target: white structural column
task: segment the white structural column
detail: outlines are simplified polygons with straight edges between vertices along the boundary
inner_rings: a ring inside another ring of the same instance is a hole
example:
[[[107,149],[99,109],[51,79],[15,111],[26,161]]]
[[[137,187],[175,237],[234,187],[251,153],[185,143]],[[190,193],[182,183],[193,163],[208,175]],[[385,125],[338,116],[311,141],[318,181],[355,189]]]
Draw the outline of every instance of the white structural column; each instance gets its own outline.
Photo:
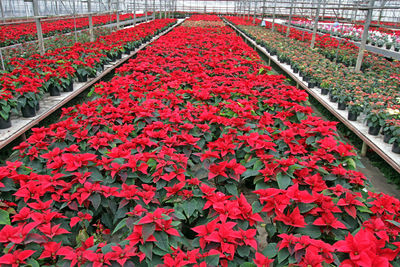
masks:
[[[45,51],[44,43],[43,38],[43,34],[40,19],[39,15],[39,11],[38,0],[32,0],[33,9],[34,13],[34,17],[36,25],[37,30],[37,34],[39,45],[39,51],[41,55],[44,55]]]
[[[276,9],[277,1],[278,0],[275,0],[274,2],[273,13],[272,26],[271,30],[272,29],[273,32],[275,28]]]
[[[146,4],[148,4],[147,0],[145,0],[145,5],[144,9],[145,15],[145,21],[148,21],[148,5]]]
[[[87,3],[87,7],[89,16],[89,30],[90,40],[91,42],[95,41],[94,37],[93,24],[93,17],[91,5],[91,0],[82,0],[82,2],[86,2]]]
[[[319,16],[320,12],[321,2],[323,0],[318,0],[317,7],[317,9],[315,17],[313,32],[311,43],[311,48],[314,48],[315,42],[318,26]]]
[[[3,23],[4,21],[5,23],[5,17],[3,4],[2,0],[0,0],[0,9]]]
[[[257,1],[255,1],[254,4],[254,11],[253,20],[253,24],[255,24],[256,15],[257,5]]]
[[[290,6],[290,10],[288,22],[288,26],[286,36],[289,36],[290,32],[292,19],[293,9],[293,4],[295,0],[291,0]]]
[[[368,37],[368,33],[370,25],[372,18],[373,11],[375,0],[370,0],[370,4],[368,9],[367,12],[365,23],[360,46],[359,49],[357,60],[355,68],[355,71],[359,72],[361,69],[361,67],[363,59],[366,46],[366,42]]]
[[[136,26],[136,17],[137,19],[136,10],[136,0],[133,0],[133,5],[134,19],[134,26]]]

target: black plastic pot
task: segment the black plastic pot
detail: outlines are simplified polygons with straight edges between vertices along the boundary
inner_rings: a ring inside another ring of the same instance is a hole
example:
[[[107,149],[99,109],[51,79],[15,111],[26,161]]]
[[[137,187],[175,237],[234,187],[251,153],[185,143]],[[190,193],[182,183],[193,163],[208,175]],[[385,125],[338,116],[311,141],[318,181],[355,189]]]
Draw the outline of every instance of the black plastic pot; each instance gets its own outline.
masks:
[[[82,75],[82,76],[78,74],[76,75],[78,79],[78,82],[87,82],[88,77],[86,73],[86,75]]]
[[[60,96],[61,94],[59,88],[55,86],[51,85],[48,89],[48,90],[50,94],[50,96]]]
[[[368,132],[370,135],[377,136],[380,132],[381,127],[379,125],[377,126],[370,126]]]
[[[400,48],[395,47],[394,50],[395,52],[399,52]]]
[[[329,100],[334,103],[338,102],[338,97],[336,95],[330,94],[329,96]]]
[[[115,58],[117,59],[115,60],[118,60],[122,58],[122,53],[118,53]]]
[[[315,82],[309,82],[308,85],[309,88],[314,88],[315,86]]]
[[[321,88],[321,94],[323,95],[327,95],[329,93],[329,89]]]
[[[36,116],[36,111],[35,107],[31,107],[31,106],[27,104],[26,106],[25,104],[25,106],[21,108],[22,115],[24,118],[28,118]]]
[[[356,113],[350,112],[349,110],[348,115],[348,120],[353,121],[357,121],[358,114]]]
[[[128,55],[131,53],[131,50],[127,48],[125,48],[125,52],[124,53]]]
[[[398,142],[396,140],[393,144],[392,148],[392,152],[397,153],[395,154],[400,154],[400,147]]]
[[[36,103],[38,104],[35,106],[36,113],[37,112],[40,110],[40,103]]]
[[[4,118],[0,116],[0,129],[6,129],[11,127],[11,122],[10,117],[9,115],[7,120],[4,120]]]
[[[294,67],[293,69],[293,73],[298,73],[299,71],[297,67]]]
[[[341,110],[345,110],[347,105],[347,103],[345,102],[338,102],[338,109]]]
[[[389,143],[390,139],[394,136],[390,133],[392,132],[388,132],[384,133],[384,140],[383,138],[384,143]]]
[[[73,82],[71,81],[68,86],[64,87],[63,90],[65,92],[72,92],[73,90]]]

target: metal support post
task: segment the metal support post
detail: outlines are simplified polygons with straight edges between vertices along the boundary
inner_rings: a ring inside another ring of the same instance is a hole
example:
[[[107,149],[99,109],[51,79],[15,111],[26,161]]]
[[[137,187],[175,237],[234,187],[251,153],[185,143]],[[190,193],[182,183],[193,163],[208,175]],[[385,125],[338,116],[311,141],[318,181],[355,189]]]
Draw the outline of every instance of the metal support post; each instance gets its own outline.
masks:
[[[310,47],[313,48],[314,48],[315,42],[318,26],[319,14],[320,12],[321,0],[318,0],[317,7],[317,8],[314,24],[313,33]]]
[[[136,0],[133,0],[133,5],[134,19],[134,26],[136,26],[136,21],[137,17],[136,12]]]
[[[159,0],[160,7],[159,10],[159,18],[162,18],[162,0]]]
[[[265,6],[266,0],[263,0],[262,13],[262,20],[264,20],[265,14]]]
[[[89,29],[90,41],[93,42],[95,41],[93,27],[93,18],[91,6],[91,0],[87,0],[87,4],[89,16]]]
[[[256,15],[257,3],[255,0],[254,5],[254,11],[253,20],[253,24],[255,24]]]
[[[147,0],[145,0],[145,10],[144,8],[145,15],[145,19],[146,23],[148,20],[148,16],[147,12],[148,14],[147,5]]]
[[[5,23],[5,17],[3,4],[2,0],[0,0],[0,9],[3,23],[4,21]]]
[[[368,144],[367,146],[366,142],[363,142],[361,152],[361,156],[365,157],[367,153],[368,149]]]
[[[276,8],[277,0],[274,1],[273,14],[272,25],[271,30],[274,31],[275,27],[276,10]]]
[[[35,19],[36,26],[39,45],[39,49],[40,55],[44,56],[45,50],[43,38],[43,34],[40,20],[39,13],[39,8],[37,0],[33,0],[32,2]]]
[[[295,0],[291,0],[290,9],[288,24],[287,33],[286,31],[286,36],[288,37],[290,33],[291,25],[293,10],[293,4]]]
[[[365,23],[360,46],[359,49],[357,60],[355,68],[355,71],[358,72],[361,70],[361,67],[363,59],[366,46],[366,42],[368,37],[368,33],[371,21],[372,21],[373,8],[374,6],[375,0],[370,0],[370,7],[367,12]]]
[[[120,13],[119,6],[119,0],[116,0],[116,13],[117,25],[117,29],[120,29],[120,22],[119,11]]]
[[[250,20],[251,5],[251,0],[248,0],[248,20]]]

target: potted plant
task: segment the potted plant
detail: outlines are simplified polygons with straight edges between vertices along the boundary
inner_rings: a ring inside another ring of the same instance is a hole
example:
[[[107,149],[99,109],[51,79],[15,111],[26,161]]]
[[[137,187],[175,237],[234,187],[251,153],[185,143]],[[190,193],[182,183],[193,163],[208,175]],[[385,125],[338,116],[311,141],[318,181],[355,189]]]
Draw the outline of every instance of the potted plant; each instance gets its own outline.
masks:
[[[26,92],[19,96],[17,100],[17,105],[21,110],[21,112],[23,117],[28,118],[36,116],[36,110],[39,103],[40,98],[40,94],[30,91],[31,92]]]
[[[387,41],[385,45],[386,49],[390,50],[393,44],[391,41]]]
[[[372,135],[376,136],[380,133],[381,127],[383,127],[387,118],[387,113],[384,111],[380,109],[372,109],[372,110],[368,112],[365,119],[369,128],[368,133]]]
[[[76,72],[75,74],[78,80],[78,82],[86,82],[90,73],[91,73],[91,68],[82,64],[77,67]]]
[[[391,108],[387,108],[385,111],[388,117],[385,121],[385,123],[383,127],[384,140],[383,141],[388,144],[393,137],[397,127],[399,127],[398,125],[400,122],[400,111],[399,109]]]
[[[344,90],[339,93],[337,97],[338,103],[338,109],[341,110],[345,110],[347,106],[348,101],[350,101],[352,99],[351,94],[348,90]]]
[[[5,129],[11,127],[11,122],[10,117],[12,108],[16,106],[16,101],[11,92],[7,90],[1,88],[0,93],[0,129]]]
[[[356,121],[358,116],[363,112],[364,108],[364,104],[359,100],[353,100],[355,101],[350,101],[348,104],[348,120],[352,121]]]
[[[379,47],[383,47],[383,46],[385,43],[386,42],[382,39],[378,39],[376,43],[377,46]]]
[[[392,128],[392,136],[394,136],[390,139],[389,143],[392,143],[392,152],[397,153],[395,154],[400,154],[400,120],[396,120],[396,121]]]
[[[398,38],[394,44],[394,51],[399,52],[400,50],[400,41]]]

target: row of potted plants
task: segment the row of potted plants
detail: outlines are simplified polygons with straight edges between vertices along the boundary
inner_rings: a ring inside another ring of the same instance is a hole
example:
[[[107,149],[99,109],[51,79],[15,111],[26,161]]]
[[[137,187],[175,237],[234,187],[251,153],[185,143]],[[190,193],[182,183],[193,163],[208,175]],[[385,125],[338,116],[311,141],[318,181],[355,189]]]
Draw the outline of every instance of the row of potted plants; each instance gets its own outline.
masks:
[[[9,24],[0,26],[0,47],[2,47],[34,40],[37,40],[36,24],[32,22],[25,23]],[[62,34],[71,32],[75,30],[81,30],[89,27],[89,21],[88,17],[82,17],[74,19],[62,17],[64,18],[45,21],[42,22],[42,30],[44,37],[52,36],[58,34]],[[103,15],[93,16],[93,25],[98,26],[116,22],[117,18],[116,13],[111,15]],[[134,18],[134,14],[129,13],[127,14],[121,14],[119,17],[120,21],[129,20]],[[135,16],[139,17],[144,16],[144,14],[138,14]]]
[[[10,118],[12,113],[22,114],[23,117],[34,117],[39,108],[39,101],[47,92],[52,96],[58,96],[62,90],[68,92],[73,90],[73,81],[86,82],[88,78],[95,77],[98,71],[102,71],[106,63],[120,59],[123,53],[128,53],[138,47],[144,42],[149,41],[154,35],[176,23],[176,19],[160,19],[147,23],[138,25],[137,27],[120,30],[105,36],[100,36],[95,42],[77,43],[72,46],[68,46],[48,51],[43,57],[37,54],[27,58],[13,58],[7,66],[7,70],[2,73],[0,77],[1,92],[0,113],[0,128],[7,128],[11,126]]]
[[[119,69],[116,76],[109,82],[103,82],[93,90],[94,100],[64,110],[61,121],[46,127],[34,130],[32,136],[15,148],[21,158],[0,168],[1,193],[0,264],[19,264],[69,266],[280,266],[292,265],[303,266],[343,265],[356,266],[388,266],[399,264],[400,201],[391,196],[364,191],[365,177],[354,169],[357,159],[353,148],[339,140],[333,123],[314,116],[304,91],[284,84],[284,76],[268,74],[270,68],[264,65],[258,54],[228,27],[218,25],[219,18],[199,15],[162,37]],[[253,187],[251,196],[243,194],[243,187]]]
[[[319,23],[318,26],[318,31],[323,33],[348,39],[358,42],[360,43],[363,31],[363,28],[355,25],[349,25],[329,23]],[[390,50],[393,46],[394,51],[398,52],[400,49],[400,32],[394,32],[390,33],[384,32],[374,29],[369,29],[367,43],[373,45],[377,46],[382,48],[383,47]],[[310,21],[299,21],[292,21],[292,25],[303,28],[311,30],[314,28],[314,22]]]
[[[398,110],[400,106],[399,97],[399,80],[392,78],[387,78],[372,71],[364,73],[358,73],[340,63],[335,63],[329,60],[317,51],[309,47],[307,43],[288,38],[280,34],[258,27],[241,25],[240,28],[259,44],[263,46],[273,55],[278,55],[278,60],[291,66],[294,73],[299,73],[308,84],[310,88],[317,87],[321,87],[321,94],[329,94],[331,102],[338,102],[338,109],[348,109],[348,120],[357,120],[360,114],[365,114],[365,123],[370,127],[369,134],[373,135],[377,135],[381,134],[385,136],[384,141],[388,143],[393,143],[392,151],[396,153],[400,153],[398,147],[400,143],[399,129],[398,129],[400,117],[396,112],[390,112],[393,110]]]

